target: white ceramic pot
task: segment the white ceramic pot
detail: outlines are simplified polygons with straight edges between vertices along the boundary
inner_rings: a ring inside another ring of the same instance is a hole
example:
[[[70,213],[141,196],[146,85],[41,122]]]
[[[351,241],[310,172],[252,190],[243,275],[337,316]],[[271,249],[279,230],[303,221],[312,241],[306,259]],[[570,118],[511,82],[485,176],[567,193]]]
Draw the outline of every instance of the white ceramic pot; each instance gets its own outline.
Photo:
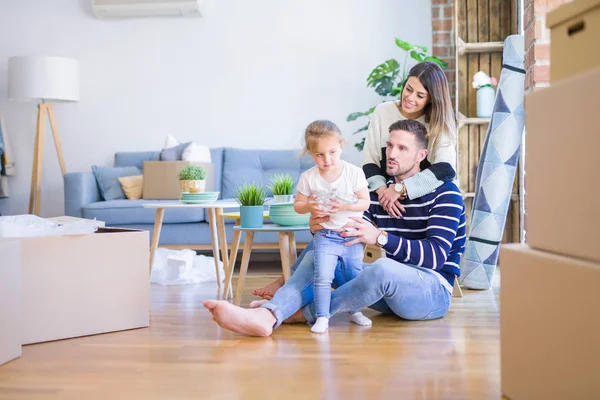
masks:
[[[483,87],[477,90],[477,117],[482,118],[489,118],[492,116],[494,107],[495,99],[495,92],[494,88],[490,87]]]

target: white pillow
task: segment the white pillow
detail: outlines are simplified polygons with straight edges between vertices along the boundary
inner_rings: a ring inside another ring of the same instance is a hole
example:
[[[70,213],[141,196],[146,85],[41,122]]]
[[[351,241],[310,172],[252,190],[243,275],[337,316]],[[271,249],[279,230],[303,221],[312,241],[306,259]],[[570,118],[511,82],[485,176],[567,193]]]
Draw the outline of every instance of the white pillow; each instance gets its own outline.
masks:
[[[168,134],[163,149],[166,149],[174,147],[180,144],[180,142],[174,138],[171,134]]]
[[[210,149],[206,146],[196,144],[196,143],[191,142],[185,149],[182,154],[182,160],[186,161],[195,162],[202,162],[211,163],[211,158]]]

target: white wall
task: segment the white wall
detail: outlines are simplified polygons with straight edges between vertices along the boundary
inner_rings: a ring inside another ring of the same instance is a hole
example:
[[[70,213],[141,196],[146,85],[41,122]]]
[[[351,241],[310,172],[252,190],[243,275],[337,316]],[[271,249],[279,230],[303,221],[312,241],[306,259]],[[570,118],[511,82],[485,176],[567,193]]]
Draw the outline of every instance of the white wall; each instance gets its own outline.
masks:
[[[349,113],[368,109],[380,100],[373,90],[365,87],[366,78],[373,67],[391,57],[403,60],[403,52],[394,45],[394,37],[431,47],[431,2],[403,0],[315,0],[293,1],[269,0],[208,0],[208,14],[205,18],[183,19],[99,20],[92,15],[88,0],[28,0],[0,2],[0,106],[16,159],[18,176],[10,178],[10,199],[0,199],[0,211],[4,214],[27,213],[37,107],[35,103],[8,101],[6,87],[7,59],[19,55],[46,55],[72,57],[80,61],[81,100],[77,103],[55,105],[56,118],[68,171],[89,171],[92,164],[111,166],[114,151],[160,150],[169,132],[182,141],[192,140],[213,147],[226,146],[246,148],[299,148],[304,127],[313,119],[326,118],[338,123],[348,137],[347,158],[359,164],[360,156],[352,146],[356,138],[349,136],[360,124],[344,122]],[[51,137],[47,135],[43,173],[42,216],[63,215],[63,183]]]

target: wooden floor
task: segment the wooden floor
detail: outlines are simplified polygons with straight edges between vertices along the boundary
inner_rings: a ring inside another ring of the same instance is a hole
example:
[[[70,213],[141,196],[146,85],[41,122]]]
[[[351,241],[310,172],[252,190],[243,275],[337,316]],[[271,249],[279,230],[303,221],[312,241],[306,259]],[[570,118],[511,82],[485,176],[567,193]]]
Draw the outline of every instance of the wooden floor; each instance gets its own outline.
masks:
[[[221,330],[202,307],[201,302],[216,295],[216,287],[212,285],[168,286],[152,285],[152,311],[150,328],[27,346],[23,347],[23,357],[0,367],[0,399],[170,399],[445,399],[500,399],[499,346],[499,279],[497,275],[492,291],[466,291],[463,299],[455,299],[448,315],[443,319],[426,322],[409,322],[367,311],[365,315],[374,316],[372,329],[350,325],[346,314],[334,317],[328,335],[313,335],[306,325],[283,325],[271,338],[248,338]],[[243,305],[251,301],[250,291],[276,275],[248,275]]]

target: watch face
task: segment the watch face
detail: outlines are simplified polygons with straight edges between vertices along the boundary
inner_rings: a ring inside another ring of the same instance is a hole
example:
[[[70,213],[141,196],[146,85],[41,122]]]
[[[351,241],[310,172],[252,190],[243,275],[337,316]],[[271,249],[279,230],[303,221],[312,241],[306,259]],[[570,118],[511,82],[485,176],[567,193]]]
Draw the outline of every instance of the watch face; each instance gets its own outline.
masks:
[[[377,240],[378,244],[382,246],[385,246],[383,245],[387,244],[388,240],[387,236],[382,233],[378,236]]]
[[[399,183],[398,183],[396,184],[395,185],[395,191],[399,193],[401,192],[403,185]]]

